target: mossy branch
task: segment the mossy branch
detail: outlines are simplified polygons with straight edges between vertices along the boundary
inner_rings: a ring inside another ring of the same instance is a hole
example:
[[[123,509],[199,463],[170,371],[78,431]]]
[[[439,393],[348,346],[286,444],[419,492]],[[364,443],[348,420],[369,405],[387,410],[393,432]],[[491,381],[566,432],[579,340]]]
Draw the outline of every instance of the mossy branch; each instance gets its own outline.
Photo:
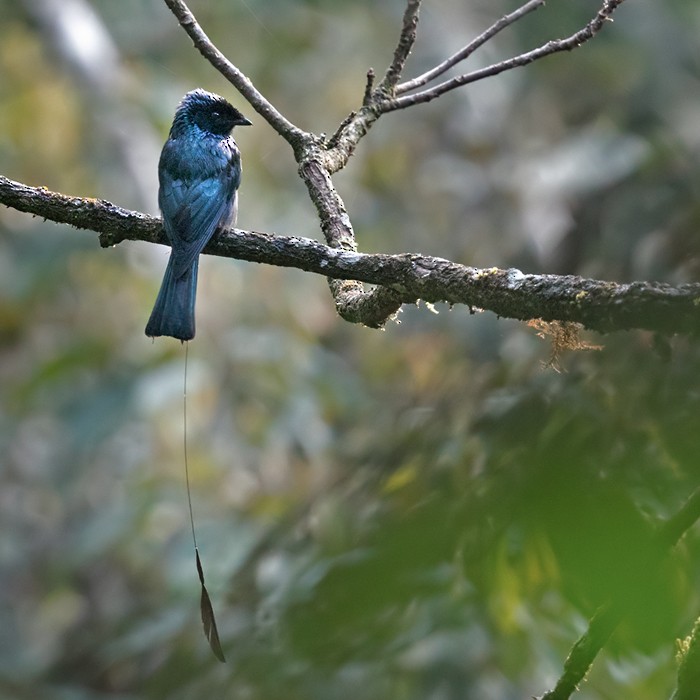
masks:
[[[329,246],[308,238],[278,235],[237,229],[218,234],[205,249],[204,253],[261,263],[294,268],[323,275],[342,287],[342,294],[336,297],[337,310],[345,320],[379,328],[404,304],[415,304],[422,300],[432,303],[443,302],[452,305],[466,305],[472,311],[486,310],[505,318],[579,323],[585,328],[601,332],[635,329],[644,329],[664,334],[700,332],[700,284],[671,285],[645,281],[622,284],[573,276],[526,274],[516,269],[476,268],[441,258],[416,254],[363,254],[346,248]],[[167,244],[160,219],[121,208],[107,201],[69,196],[22,184],[0,176],[0,203],[49,220],[96,232],[103,248],[129,240]],[[366,293],[361,283],[378,286]]]

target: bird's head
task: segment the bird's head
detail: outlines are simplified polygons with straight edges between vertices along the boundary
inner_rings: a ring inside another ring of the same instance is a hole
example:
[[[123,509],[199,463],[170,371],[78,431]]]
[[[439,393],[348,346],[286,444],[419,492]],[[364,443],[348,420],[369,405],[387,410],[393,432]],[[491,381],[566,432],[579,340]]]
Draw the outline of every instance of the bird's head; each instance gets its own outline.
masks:
[[[198,88],[188,93],[184,96],[177,109],[173,126],[180,125],[184,126],[193,124],[205,131],[217,135],[225,136],[229,134],[234,126],[251,125],[251,122],[226,100],[220,96]]]

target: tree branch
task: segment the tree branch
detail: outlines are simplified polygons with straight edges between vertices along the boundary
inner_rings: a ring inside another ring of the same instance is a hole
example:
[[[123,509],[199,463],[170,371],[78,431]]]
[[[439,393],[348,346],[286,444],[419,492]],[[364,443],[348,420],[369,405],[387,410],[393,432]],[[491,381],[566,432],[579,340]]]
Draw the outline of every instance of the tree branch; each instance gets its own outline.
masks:
[[[571,276],[525,274],[515,269],[478,269],[440,258],[414,254],[364,254],[356,252],[350,247],[330,247],[306,238],[279,236],[250,231],[233,230],[218,234],[205,249],[205,253],[255,262],[295,268],[333,278],[332,288],[339,287],[336,305],[341,316],[347,320],[375,327],[381,326],[404,304],[414,304],[421,300],[433,303],[464,304],[472,310],[489,310],[502,317],[523,320],[538,318],[578,323],[588,329],[605,332],[638,328],[669,334],[700,332],[700,284],[687,284],[676,287],[658,282],[639,282],[620,284]],[[104,248],[127,240],[138,240],[166,244],[160,219],[123,209],[103,200],[72,197],[21,184],[0,176],[0,203],[54,221],[97,232]],[[360,281],[386,288],[364,292]],[[326,226],[346,229],[343,220],[326,222]]]
[[[521,7],[499,19],[486,30],[459,51],[432,69],[413,79],[407,81],[396,86],[395,94],[400,95],[423,86],[432,81],[453,67],[467,58],[476,50],[492,38],[498,33],[530,12],[540,8],[545,4],[545,0],[530,0]]]
[[[430,101],[451,90],[533,62],[562,51],[570,51],[584,44],[600,32],[624,0],[604,0],[595,16],[581,29],[565,39],[553,40],[533,50],[514,57],[442,82],[428,89],[414,93],[410,92],[430,82],[467,57],[505,28],[544,4],[544,0],[530,0],[522,6],[499,20],[459,51],[442,63],[418,77],[394,86],[391,82],[399,78],[410,50],[414,43],[420,3],[409,0],[404,17],[402,32],[392,63],[380,86],[373,90],[365,88],[362,107],[347,117],[326,145],[323,161],[331,174],[343,168],[359,143],[377,119],[383,114]]]
[[[384,77],[377,88],[378,94],[384,97],[393,96],[395,86],[400,78],[406,62],[416,39],[421,0],[407,0],[407,5],[404,13],[400,37],[394,53],[393,60]]]
[[[533,50],[512,58],[456,77],[445,81],[429,89],[388,100],[381,105],[380,110],[384,113],[428,102],[447,92],[470,83],[494,76],[511,69],[526,65],[542,58],[564,51],[570,51],[577,48],[591,39],[603,28],[608,21],[612,21],[612,15],[625,0],[604,0],[602,7],[585,27],[565,39],[552,40]]]

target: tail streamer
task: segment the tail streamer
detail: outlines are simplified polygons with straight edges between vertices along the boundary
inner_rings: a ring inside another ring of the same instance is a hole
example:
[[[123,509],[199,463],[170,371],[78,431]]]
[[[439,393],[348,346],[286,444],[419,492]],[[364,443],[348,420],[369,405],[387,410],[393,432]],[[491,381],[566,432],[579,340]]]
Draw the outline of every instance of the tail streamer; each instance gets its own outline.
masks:
[[[188,343],[184,341],[185,349],[185,358],[183,400],[183,445],[187,495],[192,537],[196,560],[196,567],[201,587],[200,608],[202,622],[205,636],[216,658],[222,662],[226,661],[221,645],[213,609],[209,595],[205,585],[205,580],[196,538],[190,487],[187,442],[187,377],[188,355]]]

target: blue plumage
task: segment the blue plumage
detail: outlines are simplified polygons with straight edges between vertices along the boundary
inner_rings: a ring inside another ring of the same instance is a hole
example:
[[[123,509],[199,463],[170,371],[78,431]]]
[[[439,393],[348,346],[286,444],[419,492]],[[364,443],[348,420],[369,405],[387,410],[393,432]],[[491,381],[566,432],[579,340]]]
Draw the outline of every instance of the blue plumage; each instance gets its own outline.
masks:
[[[241,176],[240,152],[230,133],[235,125],[250,125],[250,121],[222,97],[197,88],[185,95],[177,109],[170,132],[159,161],[159,204],[163,217],[164,228],[172,249],[161,287],[145,331],[148,337],[169,336],[185,341],[195,336],[194,314],[199,256],[203,249],[217,230],[235,224],[237,208],[237,192]]]

